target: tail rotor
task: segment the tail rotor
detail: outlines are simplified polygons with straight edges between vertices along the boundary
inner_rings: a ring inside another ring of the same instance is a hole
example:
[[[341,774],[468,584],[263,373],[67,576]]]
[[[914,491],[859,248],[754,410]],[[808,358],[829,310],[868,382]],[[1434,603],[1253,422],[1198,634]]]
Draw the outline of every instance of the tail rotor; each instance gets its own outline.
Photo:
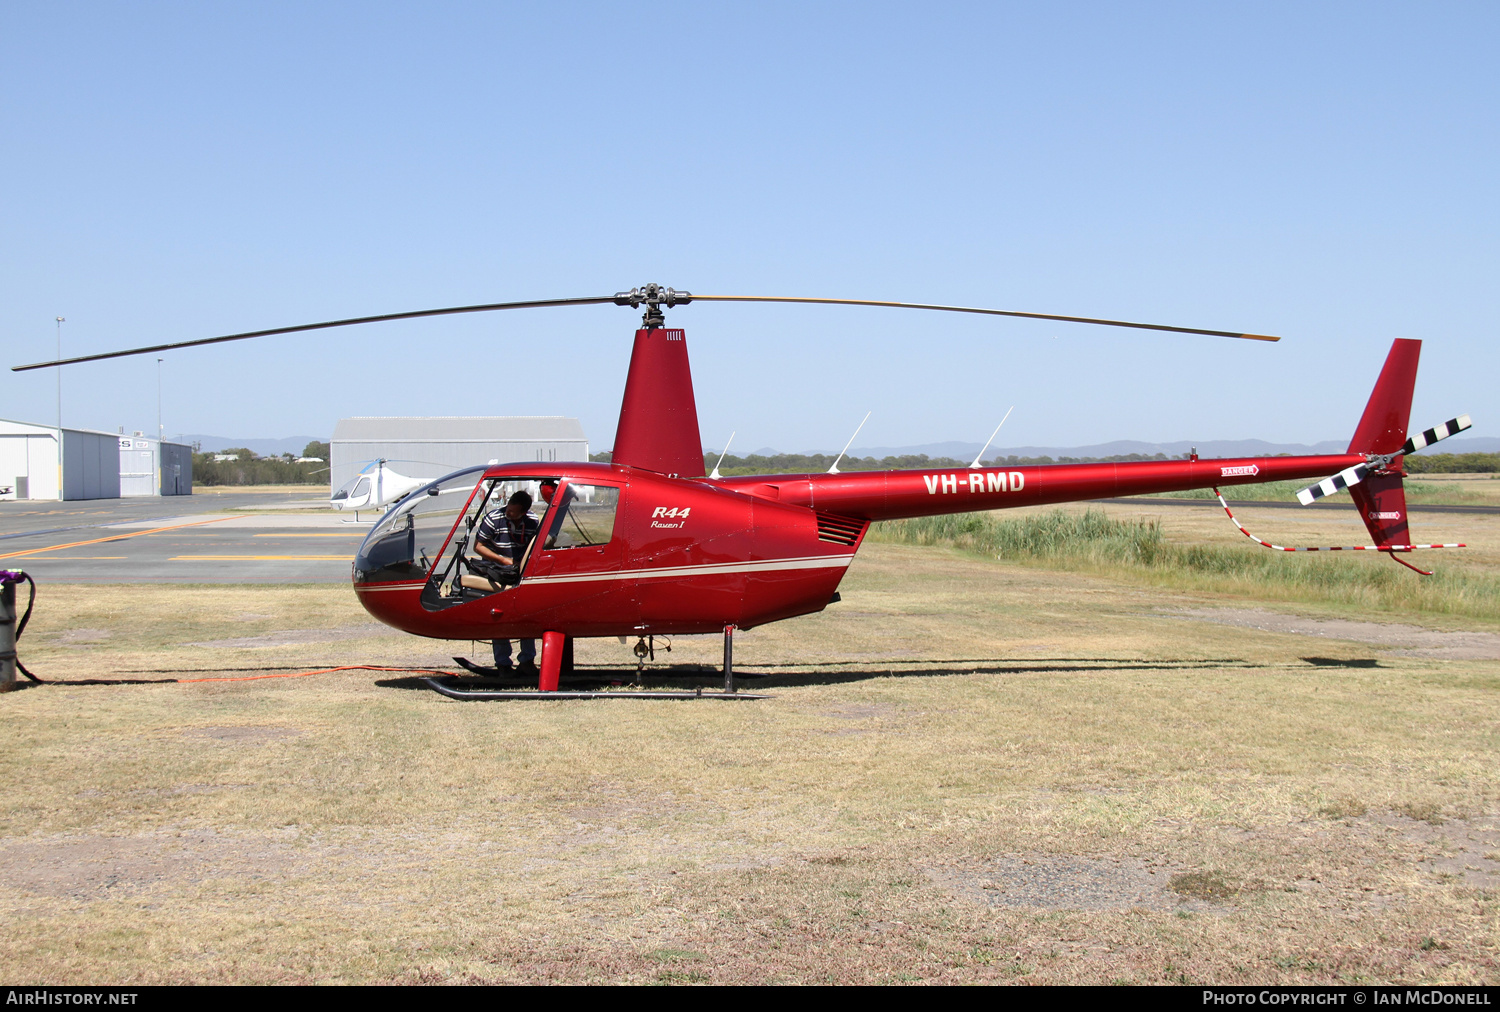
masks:
[[[1363,481],[1372,474],[1379,473],[1388,467],[1394,459],[1408,455],[1472,427],[1470,416],[1464,414],[1410,437],[1401,448],[1390,454],[1369,454],[1367,462],[1344,470],[1298,492],[1297,499],[1303,505],[1309,505],[1315,501],[1343,490]]]

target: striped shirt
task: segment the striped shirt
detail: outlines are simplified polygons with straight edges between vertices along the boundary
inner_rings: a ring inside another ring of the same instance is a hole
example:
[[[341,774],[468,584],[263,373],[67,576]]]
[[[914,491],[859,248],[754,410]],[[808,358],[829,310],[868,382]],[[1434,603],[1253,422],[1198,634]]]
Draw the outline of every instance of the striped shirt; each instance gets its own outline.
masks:
[[[513,564],[518,565],[526,548],[538,530],[538,520],[529,514],[513,523],[506,517],[504,506],[487,512],[477,530],[476,541],[498,554],[513,560]]]

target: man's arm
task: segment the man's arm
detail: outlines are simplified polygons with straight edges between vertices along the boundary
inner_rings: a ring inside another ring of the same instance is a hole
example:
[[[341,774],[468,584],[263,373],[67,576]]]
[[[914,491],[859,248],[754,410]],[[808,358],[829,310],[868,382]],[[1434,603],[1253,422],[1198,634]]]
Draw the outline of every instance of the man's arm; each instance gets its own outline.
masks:
[[[493,561],[506,566],[514,565],[513,559],[500,554],[481,541],[476,541],[475,548],[476,552],[483,558]]]
[[[483,558],[507,566],[515,565],[513,558],[502,555],[498,549],[498,537],[505,533],[505,522],[502,517],[497,523],[493,515],[487,515],[481,523],[475,539],[475,551]],[[507,537],[507,549],[509,538]]]

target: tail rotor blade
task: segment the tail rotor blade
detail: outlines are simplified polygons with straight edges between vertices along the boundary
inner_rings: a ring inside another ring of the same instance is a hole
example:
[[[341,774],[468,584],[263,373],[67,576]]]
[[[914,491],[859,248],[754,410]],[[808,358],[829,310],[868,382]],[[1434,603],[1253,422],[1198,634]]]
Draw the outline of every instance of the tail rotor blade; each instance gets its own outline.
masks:
[[[1309,505],[1318,499],[1331,495],[1362,481],[1371,473],[1368,465],[1360,464],[1344,470],[1322,481],[1301,490],[1297,494],[1297,499],[1303,505]]]
[[[1465,414],[1414,435],[1409,438],[1397,454],[1402,456],[1414,453],[1423,448],[1472,427],[1471,418]]]
[[[1297,500],[1305,506],[1321,498],[1326,497],[1364,480],[1372,471],[1369,464],[1360,464],[1347,469],[1297,493]],[[1392,457],[1409,455],[1421,449],[1472,427],[1470,416],[1462,415],[1412,436]]]

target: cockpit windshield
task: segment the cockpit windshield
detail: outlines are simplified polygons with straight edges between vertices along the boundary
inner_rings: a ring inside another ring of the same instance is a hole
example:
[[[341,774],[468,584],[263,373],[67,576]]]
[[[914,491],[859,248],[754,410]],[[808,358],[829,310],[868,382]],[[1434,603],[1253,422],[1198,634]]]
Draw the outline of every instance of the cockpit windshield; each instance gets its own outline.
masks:
[[[453,473],[411,493],[384,515],[365,538],[356,557],[354,578],[356,583],[424,580],[463,511],[486,467],[481,466]]]
[[[541,479],[532,476],[518,477],[499,476],[482,479],[457,518],[457,523],[432,568],[421,598],[424,608],[439,610],[504,591],[520,583],[536,543],[539,518],[546,513],[548,502],[541,494]],[[511,510],[506,508],[519,493],[524,496]],[[529,499],[531,506],[520,506]]]
[[[333,492],[330,497],[330,501],[338,501],[347,500],[352,496],[356,497],[368,495],[370,485],[368,477],[363,475],[356,475]]]

